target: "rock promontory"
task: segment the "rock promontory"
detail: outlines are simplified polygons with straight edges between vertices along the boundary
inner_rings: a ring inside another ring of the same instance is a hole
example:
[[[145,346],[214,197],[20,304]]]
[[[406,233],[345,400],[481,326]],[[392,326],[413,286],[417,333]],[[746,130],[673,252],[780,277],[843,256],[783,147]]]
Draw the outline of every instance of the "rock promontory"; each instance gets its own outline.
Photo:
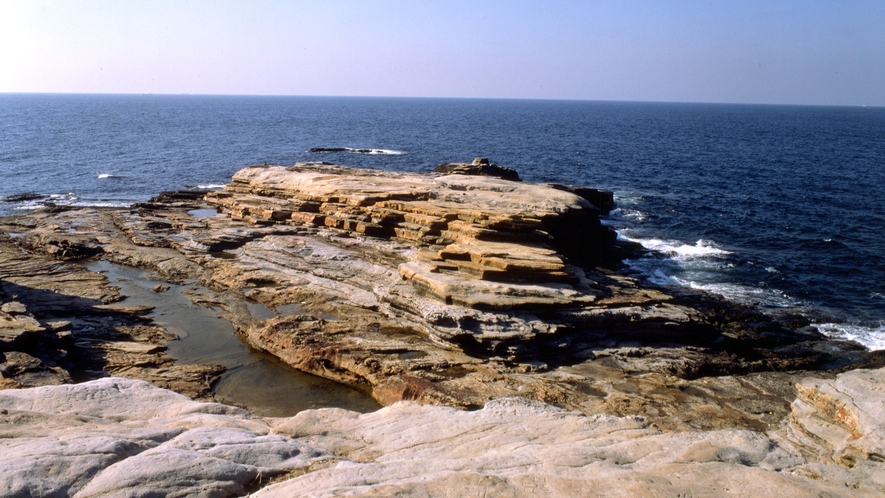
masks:
[[[221,440],[268,441],[280,458],[223,457],[216,477],[181,476],[182,482],[213,484],[168,493],[239,494],[267,485],[266,476],[304,475],[293,480],[315,495],[431,493],[461,481],[465,490],[495,490],[519,496],[536,487],[544,494],[602,493],[624,478],[633,488],[681,492],[694,486],[726,494],[750,485],[799,496],[811,489],[862,495],[881,491],[881,428],[874,414],[885,397],[877,385],[884,356],[851,342],[828,340],[801,315],[772,316],[701,293],[645,285],[620,271],[618,263],[628,250],[600,220],[612,206],[612,194],[588,188],[516,181],[458,165],[437,173],[371,171],[321,163],[303,163],[292,166],[255,166],[240,170],[223,190],[170,192],[128,208],[59,208],[0,219],[0,388],[25,390],[0,393],[11,440],[0,457],[11,461],[7,448],[67,458],[56,451],[81,432],[111,445],[101,452],[84,443],[82,452],[101,455],[79,478],[61,477],[39,493],[20,472],[9,482],[34,495],[110,496],[140,462],[213,458]],[[309,411],[285,421],[263,420],[221,405],[196,405],[121,378],[140,379],[202,401],[218,401],[220,365],[178,362],[166,353],[177,337],[159,318],[173,293],[224,317],[241,340],[298,370],[353,387],[388,408],[366,416],[342,410]],[[94,408],[96,422],[70,413],[55,421],[31,399],[34,395],[98,399],[115,390],[159,400],[200,416],[196,426],[177,419],[125,422],[138,434],[125,435]],[[142,269],[150,278],[151,305],[137,304],[121,291],[123,278],[108,279],[112,265]],[[489,446],[477,445],[437,427],[463,427],[463,434],[490,434]],[[44,441],[35,427],[22,431],[30,417],[59,429]],[[207,428],[204,439],[179,428],[233,426],[238,436]],[[446,462],[431,479],[414,477],[429,462]],[[414,426],[418,432],[401,440],[383,430]],[[31,438],[46,451],[16,446],[19,438]],[[293,494],[284,482],[262,493]],[[569,428],[550,441],[552,425]],[[473,468],[465,461],[485,454]]]

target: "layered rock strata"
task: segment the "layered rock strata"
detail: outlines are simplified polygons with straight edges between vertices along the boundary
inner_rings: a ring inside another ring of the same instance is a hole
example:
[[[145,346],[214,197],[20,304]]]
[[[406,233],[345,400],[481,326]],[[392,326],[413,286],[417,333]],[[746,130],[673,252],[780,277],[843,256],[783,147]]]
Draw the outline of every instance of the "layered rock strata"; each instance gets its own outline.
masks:
[[[73,377],[90,378],[106,372],[155,380],[157,372],[178,372],[162,356],[160,334],[145,342],[128,331],[126,321],[69,320],[71,315],[92,314],[99,302],[76,300],[78,295],[115,300],[104,277],[87,271],[79,263],[84,257],[144,268],[167,282],[197,282],[206,288],[189,296],[198,304],[222,311],[243,339],[300,370],[354,386],[386,405],[403,400],[477,409],[491,399],[518,395],[590,414],[641,415],[666,429],[768,428],[786,415],[796,394],[794,370],[843,368],[880,363],[881,357],[851,343],[829,341],[800,319],[788,325],[702,295],[673,293],[646,287],[609,269],[592,266],[595,252],[608,251],[614,235],[601,226],[588,189],[522,183],[484,177],[366,171],[321,164],[304,164],[291,167],[252,167],[239,172],[226,190],[203,197],[205,192],[171,193],[129,209],[87,209],[39,213],[0,221],[0,247],[11,257],[2,278],[3,302],[20,303],[43,328],[68,319],[71,342],[41,339],[36,346],[2,346],[5,353],[25,352],[54,368],[62,357],[88,352],[100,369],[80,369]],[[122,348],[155,348],[150,361],[130,359],[141,368],[110,367]],[[188,393],[212,380],[211,365],[189,384],[163,384]],[[52,276],[73,271],[89,290]],[[67,299],[62,307],[44,306],[44,296]],[[68,362],[63,370],[76,372],[78,362]],[[46,273],[32,270],[39,261]],[[266,313],[252,313],[261,304]]]

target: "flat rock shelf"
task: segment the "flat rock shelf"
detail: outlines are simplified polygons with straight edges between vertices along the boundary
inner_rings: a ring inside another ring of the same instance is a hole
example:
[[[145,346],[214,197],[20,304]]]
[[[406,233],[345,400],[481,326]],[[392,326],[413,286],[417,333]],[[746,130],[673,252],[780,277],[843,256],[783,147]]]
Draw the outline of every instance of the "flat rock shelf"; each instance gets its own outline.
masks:
[[[170,192],[129,208],[53,209],[0,219],[0,388],[2,431],[0,481],[17,496],[102,496],[146,486],[172,494],[235,496],[260,489],[263,496],[415,493],[432,495],[450,489],[510,495],[615,495],[615,480],[634,490],[681,493],[806,495],[810,492],[870,496],[885,492],[881,378],[884,355],[822,336],[803,316],[771,316],[698,292],[645,286],[619,272],[619,260],[635,251],[599,221],[612,206],[611,194],[583,187],[519,182],[517,175],[489,176],[487,169],[455,165],[427,174],[359,170],[320,162],[289,166],[256,166],[240,170],[223,190]],[[83,446],[70,455],[104,455],[82,459],[82,472],[54,472],[66,466],[46,463],[50,478],[35,481],[14,461],[16,452],[65,458],[55,446],[82,436]],[[290,368],[339,384],[350,394],[328,404],[310,404]],[[121,404],[170,407],[161,420],[148,417],[152,409],[114,416]],[[165,469],[173,454],[184,459],[217,458],[212,465]],[[273,368],[251,377],[243,374],[261,353],[272,355]],[[297,397],[286,413],[260,404]],[[77,407],[78,415],[49,407],[53,398]],[[251,408],[254,414],[212,402],[220,400]],[[247,398],[262,388],[272,393],[259,402]],[[98,450],[115,433],[115,451]],[[54,429],[43,434],[25,418]],[[421,474],[433,461],[439,473]],[[85,416],[113,422],[83,422]]]

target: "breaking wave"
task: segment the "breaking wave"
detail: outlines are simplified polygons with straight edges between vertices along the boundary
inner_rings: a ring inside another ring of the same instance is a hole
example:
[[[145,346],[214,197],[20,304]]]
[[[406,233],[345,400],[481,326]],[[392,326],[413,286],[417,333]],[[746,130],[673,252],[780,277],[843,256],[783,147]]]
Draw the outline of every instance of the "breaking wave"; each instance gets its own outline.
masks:
[[[349,153],[371,155],[402,155],[406,152],[396,150],[373,148],[361,148],[339,147],[315,147],[308,150],[309,153]]]
[[[633,238],[620,234],[618,237],[624,240],[641,244],[645,248],[676,259],[688,260],[689,259],[722,256],[731,255],[731,252],[719,248],[711,241],[701,239],[692,245],[686,244],[682,242],[674,240],[667,240],[655,238],[644,239],[638,238]]]
[[[872,350],[885,350],[885,325],[881,325],[877,327],[867,327],[858,325],[830,323],[823,323],[814,325],[820,332],[834,339],[847,340],[852,340],[859,343]]]

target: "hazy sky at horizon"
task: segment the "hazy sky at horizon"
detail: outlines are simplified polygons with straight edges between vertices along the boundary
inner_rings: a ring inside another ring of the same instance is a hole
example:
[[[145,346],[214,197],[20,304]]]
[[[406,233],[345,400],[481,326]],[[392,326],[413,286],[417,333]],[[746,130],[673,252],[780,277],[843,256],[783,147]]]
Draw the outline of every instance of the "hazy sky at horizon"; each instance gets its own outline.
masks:
[[[476,97],[885,106],[885,1],[834,1],[795,0],[743,1],[482,1],[329,0],[319,1],[116,1],[0,0],[0,92],[231,94]]]

